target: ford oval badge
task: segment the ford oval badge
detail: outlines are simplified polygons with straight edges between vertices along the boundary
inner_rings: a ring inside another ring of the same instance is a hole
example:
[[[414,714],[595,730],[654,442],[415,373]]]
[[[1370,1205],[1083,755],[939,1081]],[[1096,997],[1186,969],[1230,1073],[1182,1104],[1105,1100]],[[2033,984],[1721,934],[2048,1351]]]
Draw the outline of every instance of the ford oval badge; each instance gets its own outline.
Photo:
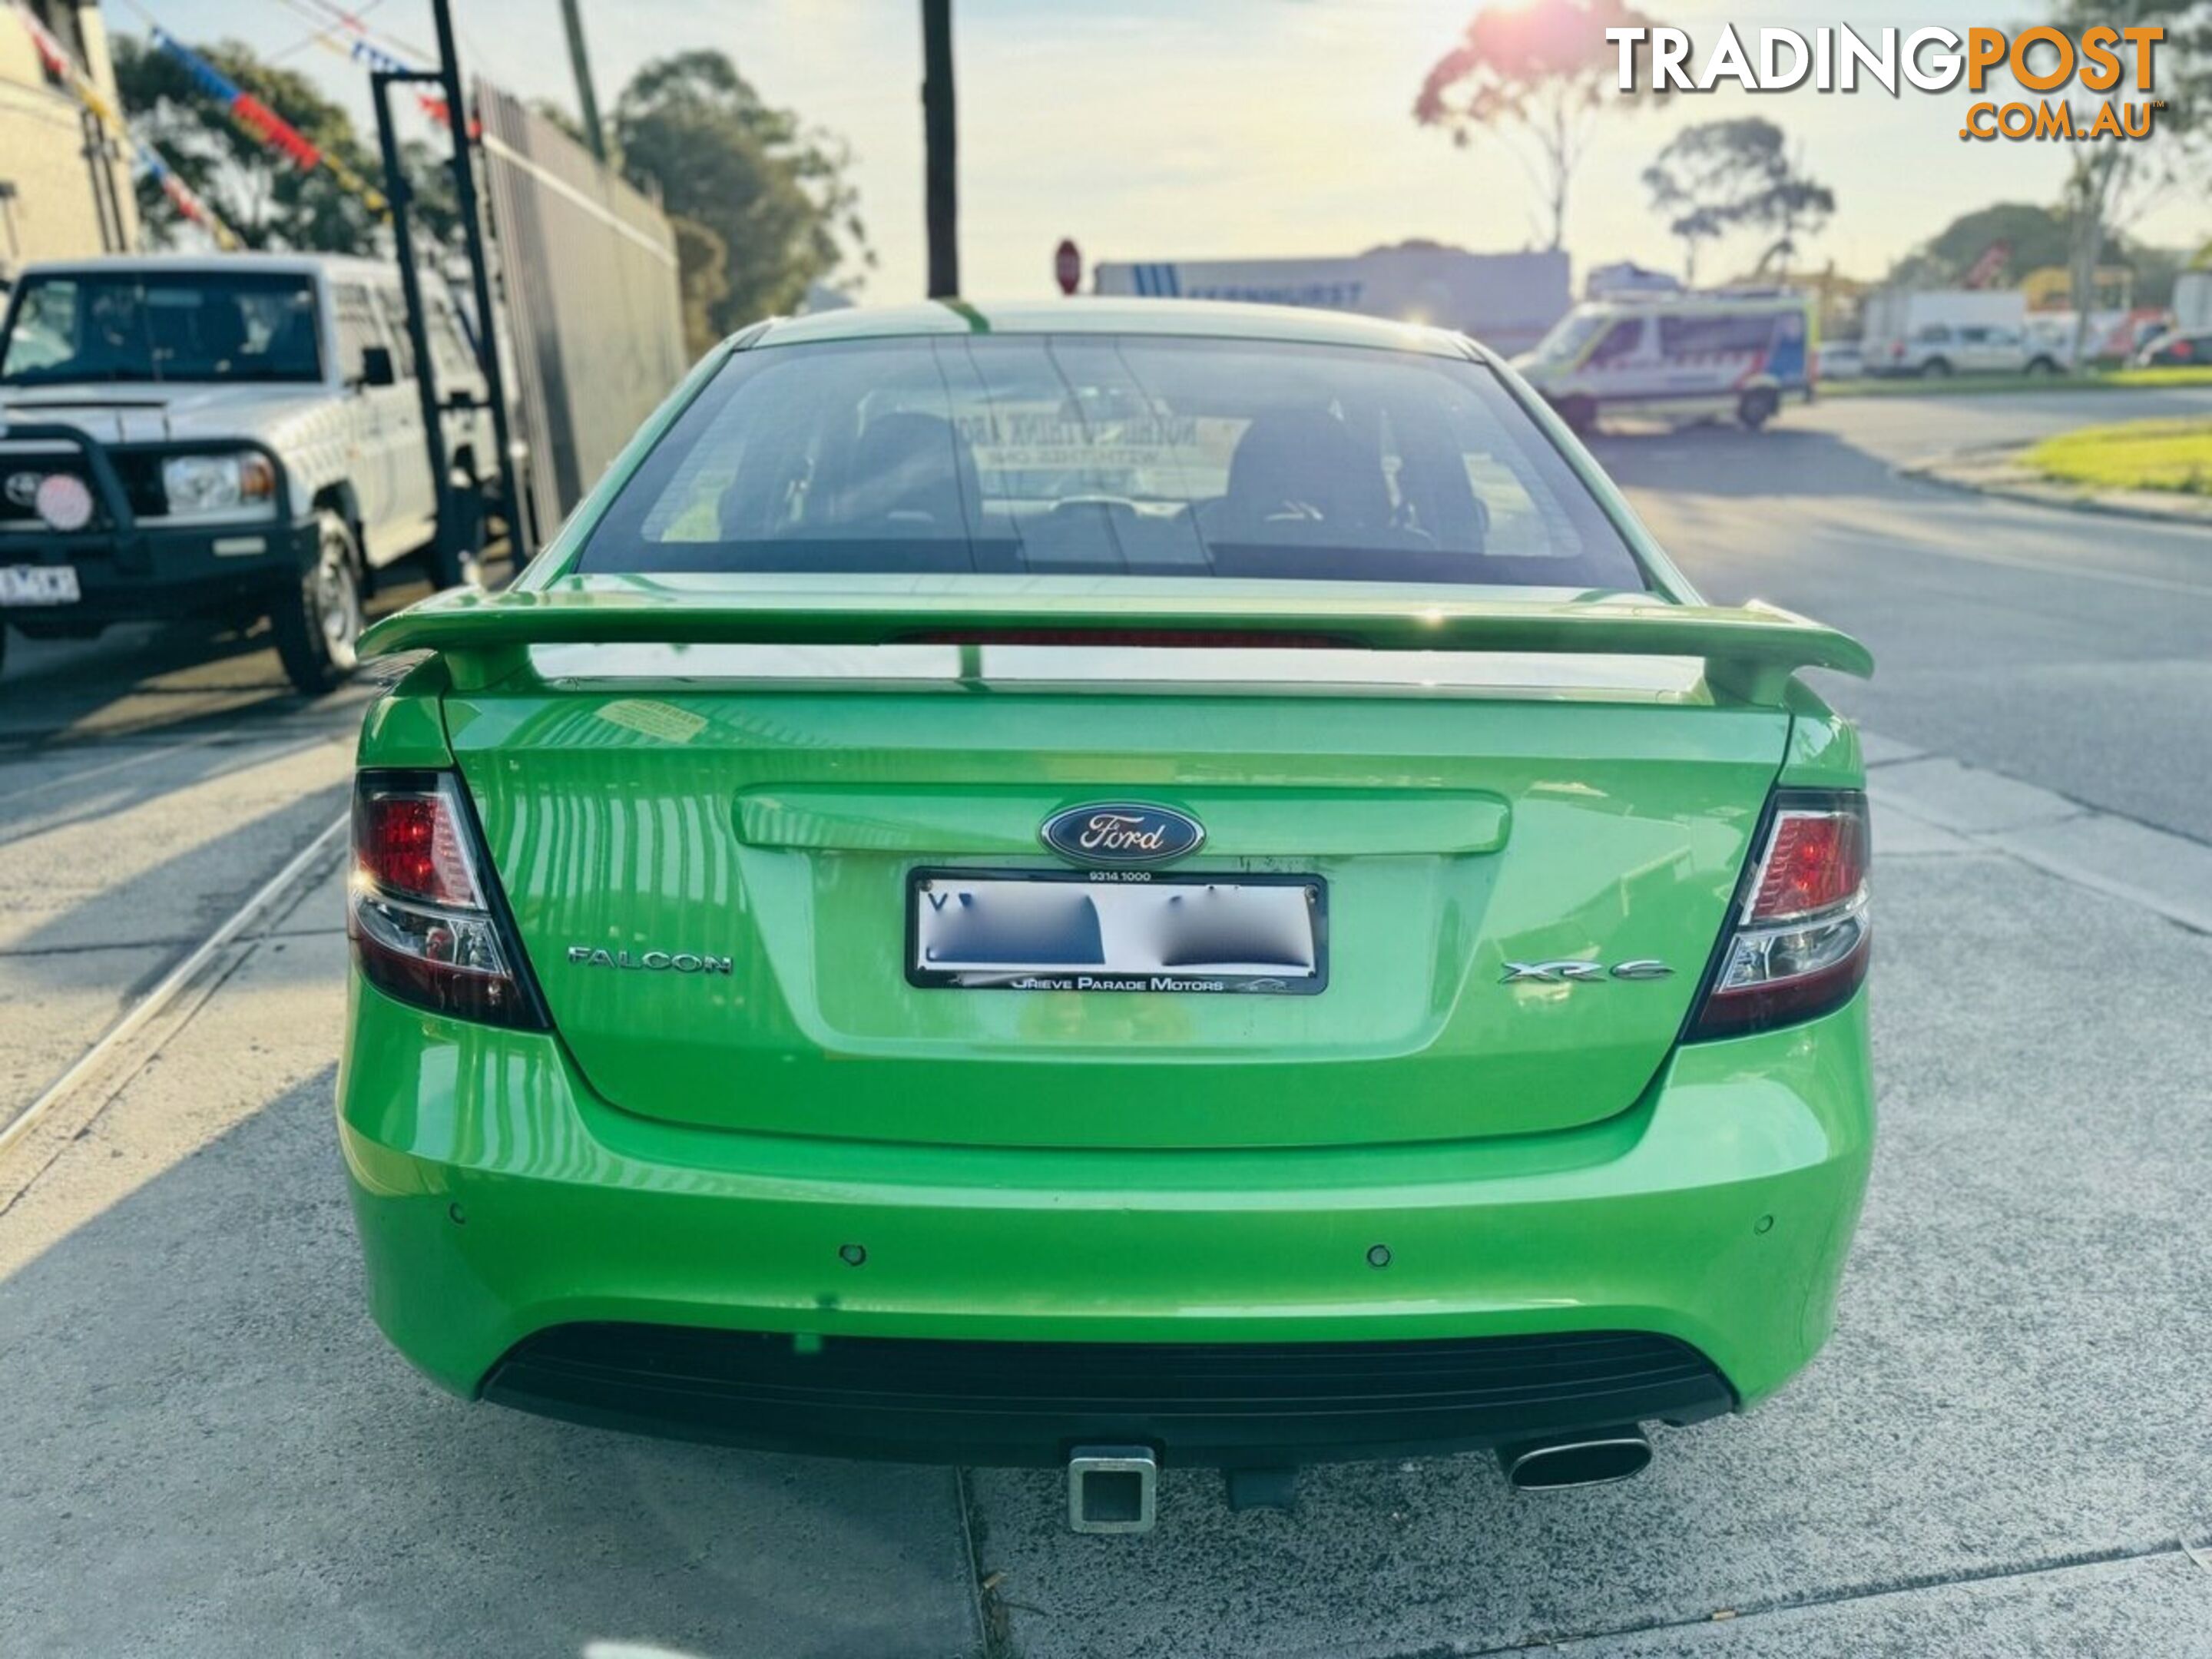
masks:
[[[1045,846],[1069,860],[1081,865],[1119,866],[1161,865],[1195,853],[1206,839],[1204,828],[1194,818],[1173,809],[1134,803],[1099,803],[1075,806],[1054,814],[1041,826],[1040,837]]]

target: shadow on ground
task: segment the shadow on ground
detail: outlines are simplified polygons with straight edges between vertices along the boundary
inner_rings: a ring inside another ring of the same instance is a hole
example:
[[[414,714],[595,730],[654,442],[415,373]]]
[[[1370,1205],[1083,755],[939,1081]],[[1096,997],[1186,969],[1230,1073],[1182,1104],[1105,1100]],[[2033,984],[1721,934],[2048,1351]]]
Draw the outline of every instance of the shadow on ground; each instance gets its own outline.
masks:
[[[180,738],[313,720],[335,710],[348,720],[368,692],[357,684],[321,699],[304,698],[291,687],[276,657],[265,620],[241,631],[201,617],[171,622],[118,624],[88,639],[32,639],[11,629],[0,672],[0,755],[70,739]],[[403,608],[432,591],[410,564],[383,573],[386,585],[368,603],[372,618]],[[495,586],[511,574],[501,562],[489,567]]]
[[[343,945],[328,936],[272,943],[71,1153],[0,1219],[0,1397],[8,1400],[9,1454],[0,1465],[0,1626],[11,1652],[605,1655],[631,1651],[830,1659],[971,1656],[976,1644],[952,1474],[672,1445],[540,1421],[441,1395],[386,1348],[367,1319],[331,1116],[333,1068],[322,1059],[264,1106],[254,1091],[335,1027]]]
[[[2197,986],[2212,980],[2212,943],[2002,860],[1978,856],[1889,860],[1880,875],[1875,1014],[1885,1126],[1837,1342],[1812,1373],[1754,1416],[1662,1437],[1655,1472],[1618,1489],[1514,1498],[1484,1459],[1316,1470],[1296,1515],[1230,1515],[1210,1474],[1170,1473],[1158,1533],[1137,1540],[1073,1538],[1052,1475],[989,1471],[973,1478],[981,1550],[1024,1657],[1448,1655],[1572,1641],[1604,1652],[2182,1654],[2212,1650],[2212,1577],[2178,1567],[2177,1541],[2212,1536],[2212,1420],[2203,1410],[2212,1169]],[[26,1652],[612,1653],[639,1648],[746,1657],[969,1654],[974,1643],[957,1496],[950,1474],[662,1445],[466,1407],[434,1394],[386,1350],[365,1317],[329,1113],[343,951],[329,934],[273,941],[0,1223],[0,1395],[9,1417],[0,1481],[0,1631]]]
[[[1996,858],[1892,860],[1880,875],[1874,1006],[1883,1121],[1875,1174],[1833,1344],[1796,1384],[1751,1415],[1658,1435],[1653,1470],[1620,1486],[1516,1496],[1486,1456],[1308,1470],[1297,1513],[1230,1513],[1213,1472],[1169,1472],[1158,1532],[1136,1539],[1078,1539],[1066,1531],[1064,1486],[1049,1473],[980,1471],[972,1486],[986,1528],[978,1565],[999,1580],[1023,1659],[1445,1656],[1580,1641],[1607,1655],[1672,1653],[1722,1614],[1696,1650],[1831,1656],[1871,1650],[1849,1632],[1892,1628],[1884,1652],[2133,1656],[2212,1652],[2212,1576],[2172,1572],[2180,1542],[2212,1537],[2212,1420],[2202,1408],[2212,1335],[2202,1316],[2203,1261],[2212,1258],[2212,1156],[2197,1128],[2212,1102],[2185,1000],[2155,988],[2212,979],[2212,942]],[[2114,1560],[2157,1569],[2158,1595],[2112,1622],[2112,1595],[2077,1600],[2053,1574]],[[2048,1591],[1989,1601],[1967,1592],[1998,1582]]]

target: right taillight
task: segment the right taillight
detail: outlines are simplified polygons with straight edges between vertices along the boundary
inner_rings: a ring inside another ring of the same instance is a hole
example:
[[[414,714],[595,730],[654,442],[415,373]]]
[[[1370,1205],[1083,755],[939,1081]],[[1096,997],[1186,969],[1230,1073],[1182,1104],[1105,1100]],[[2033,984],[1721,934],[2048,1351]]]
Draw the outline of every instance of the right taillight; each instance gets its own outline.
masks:
[[[1708,989],[1686,1034],[1692,1040],[1750,1034],[1815,1017],[1845,1003],[1865,979],[1870,949],[1868,884],[1870,844],[1865,797],[1855,792],[1786,792],[1776,797],[1758,859],[1749,873],[1711,973]]]
[[[542,1030],[546,1021],[482,865],[474,823],[456,775],[450,772],[365,772],[357,777],[353,812],[354,866],[349,890],[348,929],[361,971],[371,985],[399,1000],[453,1017],[514,1027]]]

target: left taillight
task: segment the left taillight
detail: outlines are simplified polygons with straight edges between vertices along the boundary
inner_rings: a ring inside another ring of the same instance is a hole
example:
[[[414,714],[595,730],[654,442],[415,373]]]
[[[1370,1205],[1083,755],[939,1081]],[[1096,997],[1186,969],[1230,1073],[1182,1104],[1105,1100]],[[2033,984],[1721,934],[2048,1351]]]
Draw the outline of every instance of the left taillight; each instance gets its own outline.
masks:
[[[522,1029],[544,1029],[544,1012],[491,882],[471,811],[457,776],[451,772],[362,772],[357,775],[352,814],[353,862],[348,899],[348,929],[356,962],[368,982],[398,1000],[457,1018]]]
[[[1790,792],[1776,795],[1757,860],[1748,873],[1701,1004],[1686,1032],[1690,1040],[1747,1035],[1814,1018],[1846,1003],[1864,980],[1871,950],[1868,884],[1871,846],[1866,801],[1862,792]]]

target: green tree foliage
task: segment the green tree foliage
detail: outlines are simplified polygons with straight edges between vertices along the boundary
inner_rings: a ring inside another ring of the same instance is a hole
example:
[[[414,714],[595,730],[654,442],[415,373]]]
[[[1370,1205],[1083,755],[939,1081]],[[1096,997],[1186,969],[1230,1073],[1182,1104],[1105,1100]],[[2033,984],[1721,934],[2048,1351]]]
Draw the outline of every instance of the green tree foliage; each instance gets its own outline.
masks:
[[[683,319],[687,343],[695,356],[701,354],[723,335],[715,319],[730,293],[727,248],[720,234],[695,220],[674,215],[670,221],[677,239]]]
[[[2166,32],[2155,56],[2155,94],[2166,106],[2154,112],[2152,138],[2140,142],[2098,141],[2075,145],[2061,203],[2070,230],[2068,264],[2071,292],[2082,301],[2095,291],[2095,274],[2128,226],[2179,189],[2203,196],[2207,186],[2207,152],[2212,152],[2212,0],[2056,0],[2052,21],[2076,38],[2093,26],[2162,27]],[[2106,94],[2082,93],[2075,114],[2079,130],[2102,104],[2117,104],[2151,96],[2139,90],[2131,50],[2123,56],[2130,72]],[[2089,306],[2080,304],[2074,347],[2078,356],[2088,336]]]
[[[327,169],[303,170],[242,126],[191,80],[181,64],[152,46],[121,35],[112,44],[119,97],[134,126],[156,143],[177,173],[253,248],[356,253],[373,244],[375,217],[366,204],[343,189]],[[323,96],[308,78],[296,70],[264,64],[244,44],[225,42],[195,48],[216,68],[362,177],[375,179],[381,171],[343,108]],[[152,239],[164,245],[173,240],[184,220],[151,179],[141,179],[137,188],[141,215]]]
[[[1798,252],[1798,237],[1817,231],[1835,209],[1833,192],[1803,173],[1802,161],[1790,155],[1783,129],[1764,118],[1749,117],[1698,123],[1680,131],[1642,176],[1656,210],[1669,215],[1669,232],[1684,242],[1687,277],[1694,283],[1698,245],[1739,229],[1758,230],[1768,239],[1755,268],[1786,267]]]
[[[617,104],[611,150],[630,179],[662,201],[677,230],[687,336],[695,351],[756,318],[794,307],[812,281],[874,265],[841,143],[805,126],[794,112],[768,106],[723,53],[696,50],[646,64]],[[252,247],[369,254],[380,246],[374,216],[325,170],[302,171],[235,123],[168,55],[125,36],[114,44],[119,92],[134,124],[160,144],[178,172]],[[196,48],[220,70],[366,179],[380,179],[380,164],[347,114],[298,71],[263,63],[243,44]],[[451,245],[459,228],[444,134],[402,143],[419,239]],[[139,184],[141,210],[155,241],[173,241],[184,221],[150,179]],[[544,104],[539,111],[581,142],[574,118]]]
[[[1990,247],[2002,243],[2010,250],[1995,280],[1999,284],[2016,283],[2032,270],[2068,263],[2071,231],[2069,217],[2063,210],[2045,204],[2008,201],[1965,213],[1893,266],[1888,281],[1900,285],[1930,288],[1955,287]]]
[[[430,243],[452,250],[460,246],[460,220],[452,163],[451,138],[441,131],[432,139],[411,138],[400,140],[401,164],[409,181],[410,225],[418,247]],[[381,171],[374,175],[381,184]]]
[[[1608,27],[1651,27],[1651,21],[1621,0],[1530,0],[1530,3],[1483,9],[1464,27],[1459,42],[1431,67],[1417,95],[1413,115],[1419,125],[1445,129],[1462,147],[1486,129],[1508,139],[1543,194],[1547,248],[1562,246],[1571,181],[1587,149],[1596,117],[1607,106],[1629,103],[1632,95],[1617,90],[1618,50],[1604,38]]]
[[[2072,216],[2064,207],[2018,202],[1997,204],[1960,216],[1938,234],[1895,263],[1886,279],[1892,284],[1921,288],[1947,288],[1959,285],[1990,247],[2002,243],[2009,251],[1993,280],[1996,286],[2016,283],[2035,270],[2069,266],[2075,240]],[[2126,267],[2130,272],[2132,294],[2137,304],[2159,307],[2169,303],[2175,275],[2187,263],[2185,254],[2144,245],[2117,233],[2103,242],[2102,265]]]
[[[875,264],[847,172],[849,156],[840,142],[805,126],[794,112],[769,106],[719,51],[685,52],[647,64],[624,88],[614,109],[614,134],[629,177],[659,198],[678,226],[686,314],[705,325],[689,342],[696,351],[750,320],[794,307],[811,283],[856,266],[863,270]]]

